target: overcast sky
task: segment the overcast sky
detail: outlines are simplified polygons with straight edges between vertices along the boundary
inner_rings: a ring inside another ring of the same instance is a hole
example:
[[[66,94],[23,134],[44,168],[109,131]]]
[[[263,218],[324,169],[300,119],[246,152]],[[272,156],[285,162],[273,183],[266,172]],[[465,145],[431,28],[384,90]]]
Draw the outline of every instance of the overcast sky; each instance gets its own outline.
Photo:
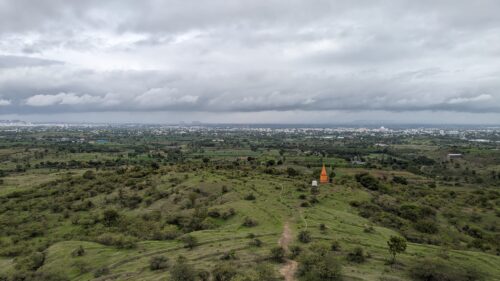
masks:
[[[179,1],[141,0],[92,1],[42,0],[0,0],[0,119],[20,119],[34,121],[153,122],[158,123],[196,120],[206,122],[329,123],[350,122],[360,120],[421,123],[500,123],[500,0],[401,1],[265,0],[238,1],[218,0]]]

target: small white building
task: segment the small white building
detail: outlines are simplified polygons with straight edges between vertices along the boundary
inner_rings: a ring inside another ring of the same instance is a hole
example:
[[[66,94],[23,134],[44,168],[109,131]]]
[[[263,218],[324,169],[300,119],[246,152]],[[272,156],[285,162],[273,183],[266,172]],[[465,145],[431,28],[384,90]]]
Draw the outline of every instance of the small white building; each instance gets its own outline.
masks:
[[[456,153],[451,153],[447,155],[447,159],[449,160],[453,159],[462,158],[463,156],[462,154]]]
[[[318,185],[318,184],[317,180],[313,180],[311,185],[313,186],[311,187],[317,187]]]

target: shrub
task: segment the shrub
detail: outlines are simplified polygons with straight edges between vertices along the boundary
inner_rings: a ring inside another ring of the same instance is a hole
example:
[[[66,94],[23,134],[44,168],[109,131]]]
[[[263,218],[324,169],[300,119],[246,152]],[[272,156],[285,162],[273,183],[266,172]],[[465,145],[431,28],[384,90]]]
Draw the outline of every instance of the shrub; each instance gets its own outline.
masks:
[[[309,253],[311,254],[305,255],[301,258],[298,270],[298,274],[301,278],[301,280],[308,281],[314,281],[318,280],[333,281],[342,279],[341,273],[342,269],[341,265],[331,252],[324,255],[316,253]]]
[[[100,267],[102,268],[98,268],[94,273],[94,277],[97,278],[102,277],[100,276],[108,275],[110,271],[109,272],[109,268],[105,267]]]
[[[244,197],[245,200],[252,201],[256,199],[255,195],[252,193],[249,194]]]
[[[229,208],[229,209],[225,211],[221,214],[221,218],[225,220],[226,220],[235,215],[236,213],[235,209],[233,208]]]
[[[219,258],[222,260],[233,260],[237,259],[236,254],[234,250],[229,250],[231,251],[228,251],[222,254],[223,255]]]
[[[221,215],[219,210],[217,209],[211,209],[213,210],[209,210],[207,214],[210,217],[215,218],[219,218]]]
[[[363,248],[359,247],[355,247],[354,249],[350,251],[347,255],[347,260],[351,262],[359,263],[363,263],[365,260],[366,259]]]
[[[394,176],[392,181],[397,184],[407,185],[408,183],[407,179],[405,177],[399,176]]]
[[[80,245],[80,246],[76,248],[76,249],[72,251],[71,255],[74,257],[84,256],[83,255],[85,254],[85,250],[84,250],[83,246]]]
[[[311,206],[309,202],[305,201],[303,202],[302,202],[300,206],[306,208]]]
[[[270,250],[270,258],[275,261],[278,262],[283,262],[285,255],[285,251],[282,247],[278,246],[279,247],[275,247]]]
[[[300,246],[296,245],[290,247],[290,255],[292,259],[293,259],[299,256],[302,252],[302,248]]]
[[[294,177],[299,175],[299,172],[295,169],[291,167],[288,167],[286,171],[287,171],[288,176],[293,177]]]
[[[434,234],[438,232],[438,228],[437,223],[431,220],[418,220],[414,225],[415,229],[420,232],[430,234]]]
[[[27,270],[34,271],[41,267],[44,263],[45,259],[45,254],[41,252],[35,252],[22,259],[19,259],[16,264],[16,268],[19,269],[23,269]]]
[[[380,183],[376,178],[367,173],[360,173],[355,176],[355,177],[357,181],[358,182],[364,187],[371,190],[378,190],[381,188]]]
[[[299,231],[298,237],[297,237],[300,242],[304,243],[308,243],[312,240],[310,232],[305,230],[300,232]]]
[[[114,246],[118,248],[128,249],[135,248],[137,244],[136,245],[137,240],[133,237],[127,236],[120,234],[105,233],[97,237],[96,242],[100,243],[107,246]]]
[[[115,226],[118,221],[120,216],[118,212],[117,211],[112,209],[108,209],[103,212],[103,224],[108,227]]]
[[[364,232],[367,233],[374,233],[375,231],[375,230],[373,226],[369,225],[370,226],[365,226],[364,228]]]
[[[90,272],[91,268],[89,264],[89,263],[86,262],[81,260],[78,260],[73,263],[73,267],[75,267],[78,271],[80,274],[84,274]]]
[[[216,264],[212,271],[212,277],[214,281],[229,281],[233,279],[237,274],[238,273],[236,270],[234,265],[226,263],[218,263],[220,264]]]
[[[262,241],[259,239],[255,238],[253,239],[249,242],[249,244],[250,246],[259,247],[263,246],[262,245]]]
[[[325,232],[327,229],[326,225],[323,223],[322,222],[319,226],[319,228],[321,232]]]
[[[187,234],[188,235],[185,235],[180,238],[181,242],[185,243],[184,244],[184,247],[187,248],[192,249],[198,245],[198,241],[197,238],[191,235]]]
[[[410,274],[414,280],[429,281],[475,281],[484,280],[482,275],[476,269],[469,267],[465,267],[454,266],[448,263],[441,259],[437,258],[427,258],[417,262],[417,263],[410,268]]]
[[[175,281],[195,281],[197,277],[197,275],[195,269],[186,262],[186,258],[182,257],[184,256],[179,256],[176,261],[176,262],[171,268],[169,272],[170,272],[170,280]]]
[[[258,222],[255,220],[248,217],[247,216],[244,220],[244,221],[242,225],[246,227],[253,227],[258,225]]]
[[[83,177],[84,179],[91,180],[96,178],[95,173],[93,171],[89,170],[88,169],[85,173],[84,171]]]
[[[150,270],[158,270],[163,269],[168,267],[168,258],[164,256],[155,256],[150,259],[150,264],[149,266]]]
[[[334,240],[333,242],[332,240],[330,247],[331,251],[340,251],[341,249],[340,242],[336,240]]]
[[[256,274],[256,278],[255,278],[251,280],[266,281],[277,281],[282,280],[280,277],[276,276],[276,272],[272,267],[271,265],[265,264],[260,264],[255,268]]]

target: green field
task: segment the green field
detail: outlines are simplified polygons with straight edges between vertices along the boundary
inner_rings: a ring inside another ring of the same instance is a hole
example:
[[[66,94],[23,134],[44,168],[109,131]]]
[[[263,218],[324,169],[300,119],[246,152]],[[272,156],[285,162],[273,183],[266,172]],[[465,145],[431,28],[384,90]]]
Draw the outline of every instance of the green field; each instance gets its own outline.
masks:
[[[177,265],[182,263],[202,280],[205,272],[214,278],[219,267],[232,277],[224,280],[262,280],[262,271],[271,280],[277,280],[290,262],[299,263],[292,275],[294,280],[421,280],[415,272],[444,272],[448,275],[427,280],[448,280],[446,276],[455,276],[456,280],[500,280],[498,240],[499,193],[486,172],[480,189],[476,187],[480,172],[469,174],[477,179],[452,178],[453,184],[426,173],[441,173],[443,166],[428,163],[428,169],[398,168],[402,161],[411,165],[420,144],[402,145],[393,149],[405,150],[387,166],[387,156],[377,158],[376,150],[366,152],[367,166],[351,165],[345,158],[345,147],[325,158],[309,151],[290,149],[279,150],[263,147],[258,149],[201,147],[183,144],[179,150],[155,151],[141,147],[134,149],[133,140],[123,139],[124,143],[108,145],[109,152],[82,152],[83,147],[53,149],[41,143],[39,148],[18,149],[15,154],[7,141],[1,150],[3,175],[0,188],[0,280],[181,280],[172,275]],[[341,268],[339,276],[307,278],[306,259],[328,252],[322,258],[329,259]],[[292,238],[287,244],[286,262],[278,262],[272,253],[284,235],[284,224],[290,226]],[[392,264],[387,242],[393,236],[407,238],[407,247]],[[311,188],[311,180],[317,178],[321,163],[327,163],[333,179],[332,183],[320,185],[318,190]],[[160,269],[151,269],[153,258],[165,257],[167,261]],[[312,149],[324,146],[323,142],[314,144],[306,137],[302,142]],[[474,163],[465,159],[461,167],[449,164],[446,169],[461,169]],[[433,146],[422,149],[424,155],[439,148]],[[430,259],[438,264],[431,269],[424,262]],[[357,250],[361,252],[362,261],[353,259]],[[305,232],[311,241],[299,241]],[[354,155],[358,155],[363,146],[355,148]],[[185,263],[177,262],[179,256],[185,257]],[[495,170],[499,165],[494,163],[488,169]]]

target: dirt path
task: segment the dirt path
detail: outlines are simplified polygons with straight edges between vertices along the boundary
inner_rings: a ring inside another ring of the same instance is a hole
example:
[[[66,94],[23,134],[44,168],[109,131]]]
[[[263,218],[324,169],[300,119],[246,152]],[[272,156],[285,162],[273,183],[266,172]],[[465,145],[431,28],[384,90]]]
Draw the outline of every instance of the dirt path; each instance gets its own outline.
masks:
[[[280,271],[281,275],[283,275],[285,279],[285,281],[296,281],[295,274],[297,270],[298,266],[298,264],[295,260],[285,259],[285,264],[281,267]],[[280,246],[284,249],[286,253],[289,253],[289,244],[293,241],[293,237],[291,229],[289,223],[287,222],[284,226],[283,232],[278,242]]]

